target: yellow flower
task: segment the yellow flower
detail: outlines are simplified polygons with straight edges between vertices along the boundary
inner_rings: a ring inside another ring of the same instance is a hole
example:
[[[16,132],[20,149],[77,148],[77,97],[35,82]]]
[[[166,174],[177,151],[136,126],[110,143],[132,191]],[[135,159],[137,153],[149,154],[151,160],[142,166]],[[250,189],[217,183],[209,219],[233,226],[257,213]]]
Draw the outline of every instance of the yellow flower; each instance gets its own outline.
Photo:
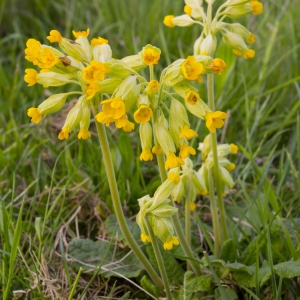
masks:
[[[50,33],[49,37],[48,35],[47,38],[51,43],[57,42],[60,43],[62,42],[62,37],[60,33],[58,32],[60,31],[55,30],[51,30]]]
[[[185,137],[188,139],[188,140],[194,138],[192,137],[197,137],[198,135],[195,131],[189,128],[189,126],[185,125],[181,130],[179,137],[181,139]]]
[[[28,86],[32,86],[37,83],[38,77],[38,72],[34,69],[25,69],[26,76],[25,74],[24,79],[24,80],[27,84],[28,82]]]
[[[238,152],[238,146],[232,143],[230,145],[231,154],[237,154]]]
[[[183,63],[181,67],[181,69],[185,78],[186,78],[189,80],[198,80],[200,76],[200,78],[201,78],[200,74],[204,74],[205,73],[205,69],[201,63],[197,63],[196,58],[193,56],[188,56],[186,60]]]
[[[142,104],[134,114],[134,119],[136,123],[145,123],[149,121],[153,113],[151,108],[149,106]]]
[[[147,87],[149,92],[154,92],[158,90],[160,86],[159,82],[156,80],[151,80],[148,85]]]
[[[93,38],[91,41],[91,46],[93,47],[97,45],[99,45],[108,44],[108,40],[101,37],[97,37],[99,38]]]
[[[173,23],[173,20],[175,16],[173,15],[169,15],[165,16],[163,23],[168,27],[173,27],[177,26]]]
[[[94,83],[90,83],[92,84],[87,84],[87,90],[86,88],[85,93],[87,96],[87,98],[85,99],[89,100],[93,98],[94,97],[96,93],[100,91],[100,89],[98,85]]]
[[[249,49],[245,51],[244,52],[243,54],[245,59],[253,58],[255,55],[255,51],[251,49]]]
[[[41,43],[38,41],[34,39],[29,39],[26,44],[27,48],[25,50],[25,59],[26,59],[30,62],[31,62],[35,65],[39,64],[38,63],[38,58],[40,53],[41,47]]]
[[[151,149],[143,149],[142,153],[140,155],[140,160],[143,161],[148,161],[153,159],[153,156],[150,150]]]
[[[158,145],[156,145],[152,148],[152,152],[158,156],[158,155],[162,155],[164,153],[163,150],[160,145],[156,144]]]
[[[258,15],[262,13],[263,9],[263,4],[261,2],[254,0],[256,1],[250,1],[249,3],[252,9],[252,13],[255,15]]]
[[[134,127],[135,127],[134,123],[129,121],[128,119],[126,123],[122,128],[125,132],[129,132],[133,131]]]
[[[223,112],[219,111],[214,111],[216,112],[207,112],[206,117],[206,126],[209,130],[210,132],[214,133],[216,132],[216,128],[221,128],[224,124],[223,118],[224,120],[227,116],[227,114]]]
[[[196,204],[194,202],[190,202],[190,211],[193,212],[196,208]]]
[[[61,140],[68,139],[69,137],[69,131],[67,127],[65,129],[64,127],[60,133],[59,132],[58,139]]]
[[[151,242],[150,236],[144,233],[143,232],[140,236],[141,239],[143,243],[147,242]]]
[[[164,250],[171,250],[173,247],[173,245],[177,245],[175,246],[179,245],[179,241],[177,237],[173,236],[174,237],[167,238],[165,242],[164,243],[163,248],[164,246]]]
[[[227,167],[227,168],[229,171],[233,171],[235,168],[236,167],[234,163],[230,163]]]
[[[77,39],[82,36],[82,37],[86,37],[87,38],[90,32],[90,28],[89,28],[85,31],[80,31],[76,32],[73,30],[72,32],[76,39]]]
[[[84,129],[82,128],[78,134],[78,139],[83,139],[85,140],[91,137],[91,132],[86,129]]]
[[[184,11],[187,15],[191,17],[192,15],[192,7],[191,7],[187,5],[184,6]]]
[[[234,54],[238,56],[242,56],[243,54],[244,53],[239,50],[237,50],[233,49]]]
[[[180,146],[180,149],[179,156],[183,159],[187,158],[189,155],[189,154],[194,155],[196,154],[196,152],[194,148],[190,146],[186,143],[184,143],[184,144]]]
[[[219,58],[215,58],[212,63],[211,65],[211,69],[217,73],[219,76],[226,68],[226,64],[223,60]]]
[[[38,58],[38,66],[43,69],[48,69],[52,67],[57,63],[58,63],[58,59],[55,56],[52,50],[48,48],[42,48],[40,52],[40,54]]]
[[[27,112],[27,115],[32,118],[31,121],[32,122],[36,124],[37,124],[41,121],[42,117],[42,115],[39,109],[37,108],[31,107],[33,108],[29,108]]]
[[[96,117],[97,121],[108,126],[110,122],[113,122],[117,120],[122,118],[125,114],[125,105],[121,98],[113,98],[103,101],[102,102],[102,112],[98,113],[95,117]]]
[[[254,44],[255,42],[255,38],[254,34],[250,34],[247,39],[247,43],[250,44]]]
[[[192,91],[189,91],[187,92],[185,97],[185,101],[192,105],[195,105],[196,103],[200,97],[198,93],[191,90]]]
[[[171,152],[167,155],[167,158],[165,162],[165,168],[166,170],[171,169],[178,167],[181,167],[179,166],[184,165],[184,162],[182,158],[176,156],[175,153]]]
[[[106,74],[108,70],[106,66],[102,63],[95,60],[94,60],[92,61],[91,61],[90,65],[83,69],[82,71],[84,80],[89,83],[95,83],[99,80],[104,80]]]
[[[148,65],[156,65],[158,62],[160,58],[160,53],[161,53],[160,49],[157,48],[151,45],[147,45],[143,48],[142,53],[142,58],[144,63]]]
[[[180,182],[180,178],[179,174],[178,174],[174,172],[170,172],[168,175],[168,179],[171,181],[175,184],[179,183]]]

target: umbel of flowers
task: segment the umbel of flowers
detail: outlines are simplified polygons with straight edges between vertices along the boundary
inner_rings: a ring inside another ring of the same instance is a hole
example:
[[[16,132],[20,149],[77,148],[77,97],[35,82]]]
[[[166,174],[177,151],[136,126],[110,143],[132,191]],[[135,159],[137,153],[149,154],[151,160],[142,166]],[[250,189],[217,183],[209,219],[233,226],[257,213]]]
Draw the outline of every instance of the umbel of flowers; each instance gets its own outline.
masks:
[[[178,59],[162,71],[159,82],[153,78],[153,69],[160,59],[161,50],[151,45],[147,45],[138,54],[126,57],[120,60],[112,58],[112,51],[107,40],[100,37],[88,40],[90,29],[85,31],[73,32],[76,40],[70,40],[61,36],[57,30],[52,30],[47,38],[52,43],[57,43],[61,50],[45,45],[34,39],[29,39],[26,44],[25,58],[34,64],[38,69],[26,69],[24,78],[30,87],[37,83],[47,87],[55,87],[69,84],[73,85],[72,92],[52,95],[37,107],[28,108],[28,115],[34,123],[38,124],[46,115],[59,111],[64,105],[68,96],[76,94],[80,95],[76,104],[69,112],[58,137],[61,140],[69,138],[71,132],[79,125],[78,139],[87,139],[92,136],[89,130],[91,114],[90,108],[101,106],[101,110],[95,116],[96,121],[107,126],[112,124],[126,132],[132,131],[136,124],[140,124],[139,130],[142,149],[140,159],[146,161],[153,159],[153,155],[166,155],[165,170],[179,167],[184,164],[184,159],[195,154],[195,150],[189,144],[189,140],[198,135],[190,126],[187,111],[206,121],[207,128],[212,132],[223,126],[226,114],[219,111],[211,111],[201,98],[196,87],[192,83],[202,81],[203,74],[220,73],[226,68],[225,62],[217,58],[213,59],[206,55],[189,56],[185,59]],[[137,72],[149,67],[150,79],[146,79]]]
[[[206,0],[209,7],[206,14],[203,5],[203,0],[185,0],[184,14],[180,16],[169,15],[165,17],[164,24],[169,27],[182,26],[180,27],[191,26],[196,23],[204,28],[200,36],[196,41],[194,45],[194,54],[207,54],[211,55],[215,52],[217,45],[217,40],[216,35],[220,33],[225,44],[232,49],[235,55],[242,56],[247,59],[255,57],[255,52],[253,49],[249,49],[248,45],[255,43],[255,35],[252,33],[239,23],[227,23],[223,20],[227,18],[234,19],[250,14],[258,15],[262,13],[263,9],[263,4],[256,0],[228,0],[220,6],[218,8],[213,19],[211,16],[211,6],[215,0]]]

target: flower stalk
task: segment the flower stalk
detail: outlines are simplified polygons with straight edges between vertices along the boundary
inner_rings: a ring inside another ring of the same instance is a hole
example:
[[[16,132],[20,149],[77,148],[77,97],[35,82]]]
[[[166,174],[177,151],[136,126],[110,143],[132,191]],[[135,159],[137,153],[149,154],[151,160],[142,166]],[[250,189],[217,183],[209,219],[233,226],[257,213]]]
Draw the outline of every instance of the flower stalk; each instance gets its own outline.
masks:
[[[159,247],[157,241],[156,237],[151,226],[149,222],[148,217],[146,217],[145,221],[149,235],[150,235],[151,242],[154,252],[156,259],[160,272],[163,282],[166,294],[168,300],[172,300],[172,296],[171,293],[168,279],[166,271],[164,264]]]
[[[149,261],[139,247],[132,235],[128,227],[123,213],[114,171],[111,156],[107,137],[104,125],[99,123],[100,122],[95,122],[102,153],[104,163],[108,181],[112,199],[114,208],[118,221],[120,227],[124,236],[130,247],[141,262],[146,270],[153,281],[159,288],[163,288],[163,284],[160,278]],[[93,112],[95,116],[99,113],[98,105],[94,102],[93,108]]]

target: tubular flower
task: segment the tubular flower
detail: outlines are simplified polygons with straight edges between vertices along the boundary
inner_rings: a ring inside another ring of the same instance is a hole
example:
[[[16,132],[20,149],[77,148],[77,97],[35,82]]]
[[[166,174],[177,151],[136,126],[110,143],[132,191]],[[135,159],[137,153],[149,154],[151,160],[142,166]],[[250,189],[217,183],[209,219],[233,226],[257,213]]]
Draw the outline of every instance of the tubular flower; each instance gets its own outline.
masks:
[[[173,20],[175,16],[173,15],[169,15],[165,16],[163,23],[168,27],[174,27],[176,26],[173,21]]]
[[[80,37],[85,37],[87,38],[90,32],[90,28],[89,28],[85,31],[80,31],[76,32],[73,30],[72,32],[76,39],[78,39]]]
[[[151,240],[150,236],[144,233],[143,232],[140,236],[141,239],[143,243],[150,242],[151,242]]]
[[[225,124],[224,123],[223,119],[227,118],[227,114],[223,112],[219,111],[214,111],[216,112],[207,112],[206,117],[206,126],[209,130],[210,132],[214,133],[216,132],[216,128],[223,128],[221,127]]]
[[[251,49],[246,50],[243,54],[245,59],[253,58],[255,55],[255,51]]]
[[[179,174],[178,174],[174,172],[170,172],[168,175],[168,179],[171,181],[175,184],[179,183],[180,182],[180,178]]]
[[[252,13],[255,15],[258,15],[262,13],[263,9],[263,4],[261,2],[254,0],[256,1],[250,1],[249,3],[252,9]]]
[[[84,129],[82,128],[78,134],[78,139],[83,139],[85,140],[91,137],[91,132],[86,129]]]
[[[156,65],[158,62],[160,58],[160,56],[161,50],[156,47],[155,47],[151,45],[147,45],[143,48],[142,53],[142,58],[144,63],[148,65]]]
[[[186,6],[185,4],[184,9],[185,14],[186,14],[190,17],[192,17],[192,7],[191,7],[187,5]]]
[[[197,63],[196,58],[193,56],[188,56],[186,60],[183,63],[181,67],[182,72],[185,78],[189,80],[200,80],[201,77],[200,74],[204,74],[205,73],[205,69],[201,63]]]
[[[189,126],[185,125],[181,130],[179,137],[181,139],[185,137],[185,138],[189,140],[193,138],[193,137],[197,137],[198,135],[195,131],[189,128]]]
[[[99,45],[108,44],[108,40],[101,37],[97,37],[99,38],[93,38],[91,41],[91,46],[93,47]]]
[[[82,71],[84,80],[89,83],[95,83],[99,80],[104,80],[105,76],[105,75],[107,72],[108,71],[106,66],[102,63],[95,60],[94,60],[92,61],[91,61],[90,65],[83,69]]]
[[[158,145],[155,145],[152,149],[152,153],[156,154],[158,157],[158,155],[162,155],[164,153],[162,147],[159,146],[161,145],[156,144]]]
[[[254,34],[250,34],[247,39],[247,43],[250,44],[254,44],[255,42],[255,35]]]
[[[134,119],[136,123],[145,123],[149,121],[153,113],[151,108],[149,106],[142,104],[134,114]]]
[[[57,42],[60,43],[62,42],[62,37],[60,33],[58,32],[60,31],[55,30],[51,30],[50,33],[49,37],[48,35],[47,38],[51,43]]]
[[[156,80],[151,80],[148,85],[147,87],[149,92],[154,92],[158,90],[160,86],[159,82]]]
[[[165,164],[165,169],[167,170],[172,169],[177,167],[181,167],[179,166],[184,165],[184,162],[182,158],[176,156],[175,153],[171,152],[167,155],[167,158]]]
[[[230,150],[231,152],[229,153],[233,154],[237,154],[238,152],[238,146],[232,143],[228,146],[230,146]]]
[[[57,63],[58,63],[58,59],[55,56],[52,50],[48,48],[42,48],[39,55],[38,60],[38,66],[43,69],[48,69],[52,67]]]
[[[90,83],[92,84],[87,84],[87,90],[86,88],[85,93],[87,96],[87,100],[88,100],[92,99],[95,95],[96,93],[100,91],[100,89],[98,85],[94,83]]]
[[[195,105],[198,100],[199,98],[200,100],[200,97],[198,93],[191,90],[192,91],[189,91],[187,92],[185,97],[185,101],[192,105]]]
[[[101,102],[102,106],[102,112],[99,113],[95,116],[97,121],[108,126],[110,122],[113,122],[121,118],[125,115],[125,105],[121,98],[113,98]]]
[[[36,123],[34,124],[38,124],[41,121],[42,117],[42,115],[39,109],[33,107],[28,109],[27,114],[30,118],[31,116],[31,122]]]
[[[25,74],[24,79],[24,80],[27,84],[28,82],[28,86],[32,86],[37,83],[38,77],[38,72],[34,69],[25,69],[26,76]]]
[[[140,155],[140,160],[143,161],[141,160],[146,161],[153,160],[153,155],[150,150],[151,149],[143,149],[142,153]]]
[[[126,123],[122,128],[125,132],[129,132],[133,131],[134,127],[135,127],[134,123],[129,121],[128,119],[126,122]]]
[[[91,132],[87,129],[89,129],[90,121],[90,113],[91,115],[90,109],[87,103],[85,102],[83,102],[82,107],[82,117],[80,123],[80,130],[78,134],[78,139],[83,139],[85,140],[91,137]]]
[[[27,59],[30,63],[31,61],[34,65],[38,65],[38,58],[40,53],[41,47],[41,43],[38,41],[34,39],[29,39],[26,44],[27,48],[25,50],[25,59]]]
[[[236,167],[234,163],[230,163],[227,167],[228,171],[233,171],[235,168]]]
[[[190,146],[186,143],[184,143],[184,144],[180,146],[180,151],[179,156],[183,159],[187,158],[190,155],[188,154],[195,155],[196,153],[196,152],[194,148]]]
[[[176,236],[172,236],[174,237],[169,238],[168,237],[164,243],[163,248],[164,246],[164,250],[171,250],[173,247],[173,245],[177,245],[175,246],[179,245],[179,241],[177,237]]]
[[[214,71],[219,75],[225,70],[226,70],[226,64],[222,59],[216,58],[215,58],[211,64],[210,68]]]

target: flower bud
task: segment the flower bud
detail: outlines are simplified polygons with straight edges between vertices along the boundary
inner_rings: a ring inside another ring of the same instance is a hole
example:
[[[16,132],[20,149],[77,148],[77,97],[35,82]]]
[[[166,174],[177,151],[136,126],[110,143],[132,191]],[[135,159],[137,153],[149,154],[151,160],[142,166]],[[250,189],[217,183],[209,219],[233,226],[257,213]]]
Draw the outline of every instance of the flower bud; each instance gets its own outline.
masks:
[[[174,25],[175,24],[177,26],[181,27],[192,26],[195,22],[191,17],[185,14],[180,16],[174,17],[172,20]]]
[[[162,148],[164,152],[164,153],[168,155],[170,152],[175,153],[176,151],[176,149],[172,138],[169,132],[161,123],[158,123],[154,125],[155,130],[155,134],[159,143]]]
[[[90,56],[89,52],[86,54],[84,49],[81,44],[75,41],[63,38],[60,44],[59,44],[61,49],[70,56],[82,62],[90,63]]]
[[[91,132],[88,130],[90,125],[90,116],[91,114],[89,105],[85,102],[87,101],[83,101],[82,104],[82,117],[80,123],[80,130],[78,134],[78,139],[83,139],[85,140],[91,137]]]
[[[201,44],[200,49],[201,54],[206,55],[212,56],[214,53],[216,49],[217,44],[217,40],[216,37],[210,34],[206,36],[206,37]]]
[[[252,12],[252,9],[250,5],[248,4],[242,4],[244,5],[239,5],[231,6],[227,7],[223,13],[226,16],[230,18],[238,18],[243,16],[247,14]]]
[[[129,77],[125,78],[115,91],[115,97],[121,97],[125,103],[126,111],[127,113],[130,109],[131,111],[132,106],[136,103],[139,96],[140,91],[140,87],[136,82],[136,76],[127,76]]]
[[[145,46],[139,54],[140,54],[143,62],[147,65],[156,65],[158,62],[160,58],[161,51],[160,49],[149,44]]]
[[[210,112],[210,110],[208,106],[199,98],[195,104],[193,105],[192,106],[189,102],[185,102],[186,107],[190,112],[191,113],[201,119],[204,119],[207,114],[207,112]]]
[[[112,77],[123,78],[125,78],[132,74],[135,74],[135,71],[130,68],[126,63],[120,60],[113,59],[105,63],[104,63],[108,70],[107,74]]]
[[[129,67],[136,71],[139,71],[147,67],[147,63],[146,65],[142,60],[141,55],[137,54],[138,55],[133,55],[125,57],[122,59],[121,60],[126,63]]]
[[[111,47],[107,44],[103,44],[101,45],[97,45],[93,47],[93,59],[95,60],[103,63],[109,61],[112,57],[112,52]]]
[[[235,50],[237,50],[243,52],[248,49],[248,48],[242,37],[239,34],[227,31],[225,32],[223,32],[223,40],[226,45],[231,48]]]
[[[141,141],[142,151],[141,155],[140,156],[140,160],[148,161],[153,159],[153,156],[151,152],[152,144],[152,127],[149,122],[144,123],[140,124],[139,132]]]

